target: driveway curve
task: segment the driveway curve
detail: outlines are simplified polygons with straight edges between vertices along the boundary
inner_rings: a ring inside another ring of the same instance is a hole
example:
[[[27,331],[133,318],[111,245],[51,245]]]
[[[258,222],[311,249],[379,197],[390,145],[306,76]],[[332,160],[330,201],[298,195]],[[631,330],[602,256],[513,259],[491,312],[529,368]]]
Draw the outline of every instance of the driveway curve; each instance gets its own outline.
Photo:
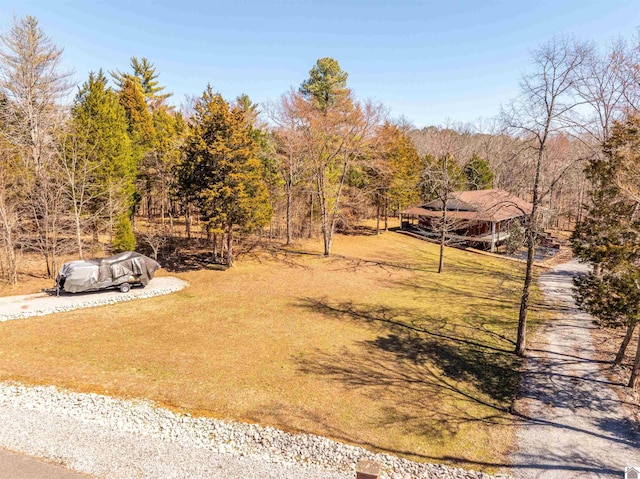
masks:
[[[511,456],[511,473],[518,478],[554,479],[559,478],[622,478],[626,466],[640,466],[640,435],[635,424],[629,418],[628,410],[637,406],[623,403],[613,388],[624,386],[610,382],[601,371],[606,365],[594,360],[594,347],[591,331],[594,327],[591,316],[577,309],[571,294],[573,288],[572,277],[586,271],[586,267],[575,260],[558,266],[540,276],[540,284],[548,304],[558,314],[529,344],[525,375],[521,387],[521,396],[515,406],[517,412],[527,419],[517,436],[517,449]]]
[[[4,321],[16,319],[21,319],[33,316],[41,316],[54,313],[111,304],[173,293],[186,287],[188,283],[181,279],[171,276],[154,277],[146,287],[134,287],[128,293],[123,293],[118,290],[106,290],[93,292],[72,294],[66,293],[59,296],[51,295],[45,292],[26,295],[0,297],[0,321]]]

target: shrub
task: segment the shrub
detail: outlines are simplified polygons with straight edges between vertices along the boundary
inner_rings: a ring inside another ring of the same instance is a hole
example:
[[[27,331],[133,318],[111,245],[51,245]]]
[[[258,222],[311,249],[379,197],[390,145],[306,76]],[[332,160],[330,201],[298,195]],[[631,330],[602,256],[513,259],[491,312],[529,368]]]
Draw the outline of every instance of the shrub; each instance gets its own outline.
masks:
[[[126,213],[118,217],[115,228],[115,233],[112,245],[113,250],[117,253],[121,252],[134,250],[136,245],[136,240],[130,220]]]

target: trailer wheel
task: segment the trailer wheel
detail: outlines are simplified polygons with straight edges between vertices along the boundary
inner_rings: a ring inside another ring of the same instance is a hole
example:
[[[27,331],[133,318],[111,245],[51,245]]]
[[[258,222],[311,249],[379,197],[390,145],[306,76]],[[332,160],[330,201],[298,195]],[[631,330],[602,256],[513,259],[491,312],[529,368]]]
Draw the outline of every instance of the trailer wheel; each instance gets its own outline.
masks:
[[[127,293],[131,289],[131,285],[128,283],[122,283],[120,286],[120,291],[123,293]]]

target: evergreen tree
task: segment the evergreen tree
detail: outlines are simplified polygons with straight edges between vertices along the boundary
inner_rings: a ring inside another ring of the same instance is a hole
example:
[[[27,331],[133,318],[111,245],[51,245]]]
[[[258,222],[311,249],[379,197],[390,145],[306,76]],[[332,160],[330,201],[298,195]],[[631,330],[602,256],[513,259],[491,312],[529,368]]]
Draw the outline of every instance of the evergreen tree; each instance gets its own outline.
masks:
[[[371,193],[377,212],[377,231],[379,232],[381,216],[384,216],[385,230],[387,228],[389,209],[397,211],[417,202],[420,196],[419,192],[420,174],[423,169],[423,163],[408,135],[395,125],[385,122],[377,133],[377,140],[371,160],[367,162],[364,169],[367,177],[368,189]]]
[[[474,153],[470,161],[463,167],[463,173],[467,179],[466,190],[478,190],[491,189],[493,184],[493,175],[488,161],[482,158],[476,153]]]
[[[156,198],[160,208],[161,226],[164,231],[166,214],[171,212],[169,205],[175,183],[173,175],[175,168],[179,162],[181,152],[180,148],[186,132],[186,125],[180,113],[173,113],[163,108],[153,111],[152,117],[154,130],[153,146],[145,156],[139,172],[139,177],[142,183],[147,203],[147,215],[151,215],[153,199]],[[173,217],[170,213],[169,217],[172,226]]]
[[[593,264],[593,271],[584,277],[576,280],[576,298],[579,305],[596,317],[598,324],[604,327],[626,327],[626,334],[614,363],[619,364],[622,360],[640,317],[640,200],[633,192],[638,176],[632,179],[640,163],[640,118],[631,115],[624,123],[616,124],[604,147],[603,155],[592,159],[586,169],[586,173],[593,186],[591,201],[586,218],[577,225],[572,237],[573,252],[579,259]],[[640,367],[640,340],[629,385],[635,388]]]
[[[143,89],[139,79],[133,76],[128,76],[124,78],[119,94],[120,102],[124,109],[126,114],[129,136],[131,141],[133,156],[136,168],[136,177],[140,182],[145,183],[141,173],[142,168],[152,151],[155,135],[153,119],[146,105]],[[142,199],[141,189],[149,191],[149,185],[146,181],[146,187],[138,184],[133,197],[134,199],[131,211],[131,218],[134,222],[138,205]]]
[[[134,77],[138,79],[142,88],[146,103],[152,112],[166,104],[166,99],[173,95],[170,93],[160,93],[166,88],[163,86],[159,86],[159,82],[157,79],[159,75],[156,71],[154,64],[144,57],[139,60],[136,56],[132,56],[130,64],[133,73],[124,73],[117,70],[112,72],[111,75],[120,91],[128,78]]]
[[[67,148],[65,154],[66,170],[73,174],[74,181],[80,181],[88,188],[86,192],[90,200],[86,204],[86,209],[81,208],[80,198],[77,194],[74,203],[80,216],[91,215],[95,220],[108,219],[110,233],[114,233],[115,219],[131,209],[137,168],[132,153],[131,142],[128,134],[126,113],[114,91],[107,87],[107,81],[102,71],[90,74],[88,80],[80,87],[71,110],[71,131],[73,143],[76,147],[71,151]],[[94,230],[96,238],[99,221],[94,221]],[[69,187],[80,188],[80,184],[74,185],[70,182]]]
[[[307,99],[312,99],[316,105],[321,111],[326,112],[327,109],[335,104],[338,96],[345,94],[347,90],[346,85],[348,73],[342,70],[337,60],[328,57],[318,59],[316,63],[309,72],[309,78],[301,84],[300,91]]]
[[[272,212],[263,175],[263,166],[257,156],[257,146],[242,110],[236,107],[232,109],[219,93],[214,93],[209,85],[196,104],[192,126],[183,149],[184,158],[178,169],[180,189],[184,197],[193,200],[199,208],[201,214],[211,230],[224,230],[227,238],[227,265],[233,265],[233,240],[235,232],[248,233],[269,223]]]
[[[131,223],[130,219],[128,214],[122,214],[118,216],[115,228],[115,233],[112,245],[113,250],[117,253],[134,250],[136,245],[136,240]]]
[[[236,98],[235,106],[242,112],[244,117],[247,124],[257,130],[258,117],[260,113],[258,109],[258,104],[254,103],[253,102],[248,95],[243,93]]]
[[[140,160],[144,154],[152,145],[154,136],[153,121],[152,117],[146,105],[142,86],[137,78],[133,77],[126,77],[123,82],[119,92],[119,96],[120,102],[124,109],[126,114],[128,130],[136,154]]]

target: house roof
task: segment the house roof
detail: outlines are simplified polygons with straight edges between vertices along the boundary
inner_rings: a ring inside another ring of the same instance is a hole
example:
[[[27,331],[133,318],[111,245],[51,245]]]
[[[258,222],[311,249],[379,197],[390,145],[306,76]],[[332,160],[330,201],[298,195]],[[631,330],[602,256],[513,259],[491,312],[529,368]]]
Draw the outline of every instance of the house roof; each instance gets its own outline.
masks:
[[[530,214],[532,210],[532,204],[501,189],[492,189],[488,190],[476,190],[452,192],[447,203],[447,216],[464,220],[490,221],[497,222]],[[443,201],[438,199],[417,207],[408,208],[402,212],[402,216],[421,216],[438,217],[442,216]]]

